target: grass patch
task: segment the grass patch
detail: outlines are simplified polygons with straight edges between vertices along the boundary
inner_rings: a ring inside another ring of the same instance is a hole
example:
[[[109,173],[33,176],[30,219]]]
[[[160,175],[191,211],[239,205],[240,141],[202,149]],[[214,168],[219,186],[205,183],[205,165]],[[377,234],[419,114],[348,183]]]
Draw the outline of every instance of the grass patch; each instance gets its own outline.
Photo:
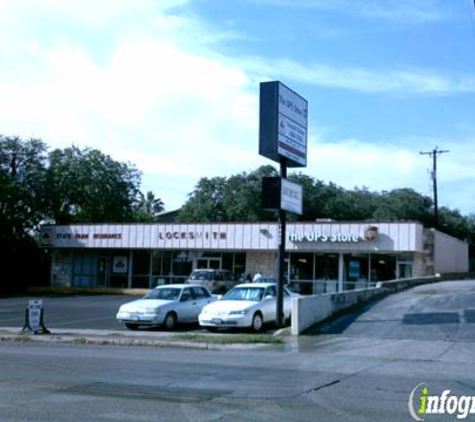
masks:
[[[257,344],[261,343],[268,344],[279,344],[283,343],[283,340],[268,334],[221,334],[217,335],[209,334],[211,335],[201,334],[182,334],[168,338],[167,340],[178,341],[185,341],[205,343],[224,344]]]

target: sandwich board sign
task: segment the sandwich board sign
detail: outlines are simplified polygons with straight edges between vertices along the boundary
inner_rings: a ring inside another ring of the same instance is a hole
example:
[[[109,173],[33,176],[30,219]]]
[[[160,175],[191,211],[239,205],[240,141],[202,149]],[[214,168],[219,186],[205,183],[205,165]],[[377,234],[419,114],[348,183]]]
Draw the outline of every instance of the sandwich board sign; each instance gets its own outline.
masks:
[[[28,310],[28,320],[29,326],[33,331],[37,331],[40,329],[41,319],[41,315],[43,307],[43,301],[41,300],[31,300],[29,301]]]
[[[44,313],[43,304],[43,300],[29,300],[27,310],[26,308],[25,323],[22,332],[32,332],[35,334],[50,334],[49,330],[44,326],[43,317]]]

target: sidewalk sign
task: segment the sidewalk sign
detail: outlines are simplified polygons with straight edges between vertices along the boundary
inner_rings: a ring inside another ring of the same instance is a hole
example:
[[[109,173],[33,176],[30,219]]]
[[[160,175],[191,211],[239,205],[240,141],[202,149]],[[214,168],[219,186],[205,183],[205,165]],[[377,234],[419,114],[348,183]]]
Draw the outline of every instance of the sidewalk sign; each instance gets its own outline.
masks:
[[[33,332],[35,334],[48,334],[51,332],[44,326],[44,315],[43,300],[29,300],[27,308],[25,312],[25,322],[24,326],[22,330],[23,333],[29,332]]]

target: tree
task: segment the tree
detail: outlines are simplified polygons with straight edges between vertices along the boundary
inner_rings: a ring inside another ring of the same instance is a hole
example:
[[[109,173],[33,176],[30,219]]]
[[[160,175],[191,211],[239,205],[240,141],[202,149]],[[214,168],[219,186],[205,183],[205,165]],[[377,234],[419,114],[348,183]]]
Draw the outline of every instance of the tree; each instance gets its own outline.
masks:
[[[164,203],[160,198],[156,198],[152,191],[147,191],[145,196],[141,191],[139,194],[139,198],[134,207],[134,218],[136,221],[149,222],[155,221],[157,216],[160,212],[164,211]]]
[[[0,239],[7,240],[15,240],[24,239],[32,230],[36,229],[44,217],[47,205],[46,200],[47,193],[45,185],[46,175],[46,163],[47,159],[46,146],[43,142],[37,139],[30,139],[23,142],[17,137],[5,137],[0,134]]]
[[[276,176],[276,170],[271,166],[262,166],[249,174],[245,172],[227,178],[223,177],[216,177],[211,179],[205,178],[200,179],[194,190],[189,196],[189,198],[178,214],[177,220],[182,222],[189,221],[205,222],[222,221],[260,221],[274,218],[272,214],[262,209],[261,202],[262,178],[268,176]]]
[[[223,205],[224,187],[227,179],[223,177],[215,177],[210,179],[206,178],[201,178],[195,187],[194,191],[189,194],[189,198],[185,204],[180,210],[177,217],[177,221],[200,222],[226,221],[226,217]]]
[[[429,197],[424,196],[409,188],[403,188],[387,192],[383,192],[377,201],[376,208],[372,216],[374,219],[391,220],[415,220],[428,225],[432,223],[432,201]]]
[[[63,150],[59,149],[52,151],[49,158],[50,164],[48,170],[48,188],[50,192],[50,216],[56,224],[65,224],[77,222],[85,223],[116,222],[125,222],[133,220],[133,206],[140,194],[139,189],[141,174],[133,165],[115,161],[109,156],[104,154],[97,150],[87,148],[82,150],[77,147],[73,146]]]
[[[263,221],[275,219],[273,213],[262,209],[262,181],[263,177],[273,177],[277,176],[277,170],[273,167],[269,165],[260,167],[256,170],[249,173],[244,172],[240,174],[229,177],[226,182],[224,189],[223,204],[227,221]]]
[[[35,139],[24,141],[17,137],[5,137],[0,134],[0,254],[3,264],[0,268],[0,293],[18,291],[38,281],[43,282],[47,279],[47,262],[44,254],[38,248],[32,235],[42,221],[46,210],[46,202],[47,192],[45,188],[46,166],[46,146],[42,141]]]

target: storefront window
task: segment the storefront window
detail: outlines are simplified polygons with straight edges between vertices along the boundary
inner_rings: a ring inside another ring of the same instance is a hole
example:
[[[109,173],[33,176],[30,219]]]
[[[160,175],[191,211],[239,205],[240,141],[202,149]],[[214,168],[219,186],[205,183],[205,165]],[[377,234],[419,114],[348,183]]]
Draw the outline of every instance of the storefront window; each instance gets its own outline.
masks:
[[[314,257],[314,254],[310,253],[292,253],[289,255],[290,265],[289,270],[290,276],[288,281],[292,289],[301,293],[311,294],[313,290]]]
[[[150,251],[134,251],[133,254],[132,279],[132,288],[150,288],[150,276],[149,278],[150,270]]]
[[[173,283],[185,283],[192,271],[193,258],[186,252],[183,251],[179,252],[173,252],[173,275],[171,281]]]
[[[109,286],[117,288],[127,288],[128,286],[129,259],[129,254],[128,250],[123,252],[112,255],[110,265],[111,265]]]
[[[371,282],[384,281],[396,279],[396,255],[377,254],[373,254],[371,264]]]
[[[75,252],[73,262],[72,286],[80,287],[87,287],[91,286],[95,284],[96,272],[96,258],[95,254],[88,252],[85,253],[81,252]]]
[[[350,290],[362,288],[367,288],[369,285],[369,254],[344,254],[344,272],[343,276],[344,284],[344,290]]]

